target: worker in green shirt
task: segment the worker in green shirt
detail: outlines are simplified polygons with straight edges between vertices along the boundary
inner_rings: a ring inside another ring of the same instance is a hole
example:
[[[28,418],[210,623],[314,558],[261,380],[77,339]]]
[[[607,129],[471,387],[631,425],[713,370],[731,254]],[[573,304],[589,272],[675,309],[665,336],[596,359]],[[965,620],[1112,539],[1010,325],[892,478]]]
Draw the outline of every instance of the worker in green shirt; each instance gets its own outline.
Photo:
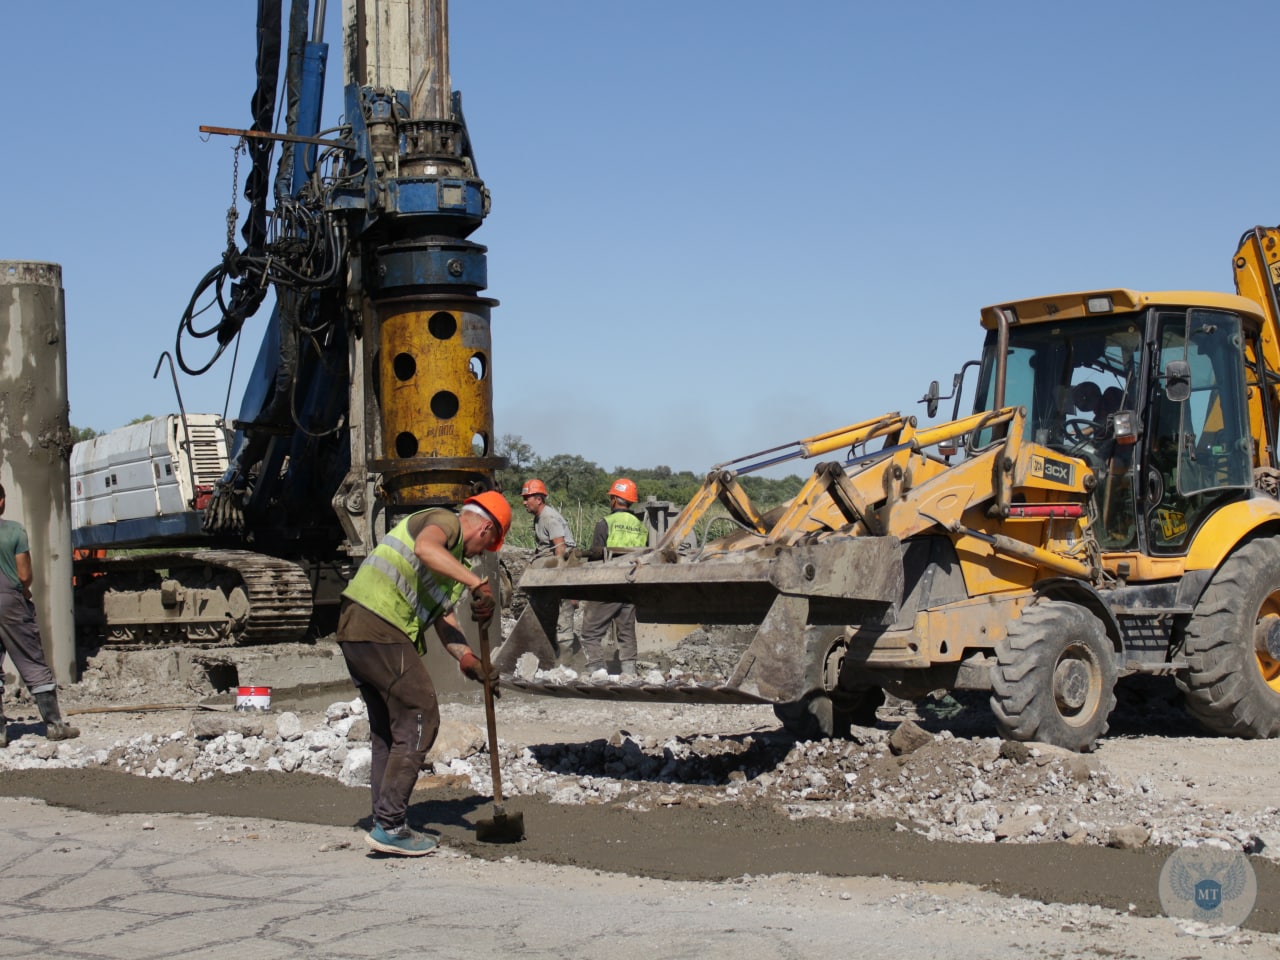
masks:
[[[7,654],[33,698],[46,725],[46,737],[50,740],[72,739],[79,736],[79,730],[65,723],[58,705],[56,680],[46,661],[31,596],[33,573],[27,532],[19,522],[0,519],[0,748],[8,745],[7,720],[3,712],[3,659]],[[3,517],[6,501],[5,489],[0,485],[0,518]]]

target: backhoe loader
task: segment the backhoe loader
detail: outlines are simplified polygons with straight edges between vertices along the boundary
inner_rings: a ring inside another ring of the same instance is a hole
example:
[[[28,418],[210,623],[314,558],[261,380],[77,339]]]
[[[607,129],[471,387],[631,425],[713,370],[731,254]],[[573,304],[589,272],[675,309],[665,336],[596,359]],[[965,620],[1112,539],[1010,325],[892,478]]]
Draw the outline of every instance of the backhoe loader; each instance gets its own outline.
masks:
[[[980,311],[986,337],[981,360],[965,365],[946,398],[934,382],[924,400],[932,420],[941,400],[955,398],[951,421],[925,428],[897,411],[716,467],[662,538],[649,549],[593,564],[553,558],[532,564],[519,584],[530,602],[496,660],[509,673],[531,652],[546,669],[565,657],[554,638],[560,598],[634,602],[641,622],[745,625],[745,641],[726,653],[723,675],[696,683],[560,682],[512,677],[512,685],[548,694],[603,698],[772,703],[787,729],[805,738],[846,735],[852,723],[869,721],[885,692],[913,700],[938,690],[986,690],[1001,736],[1086,751],[1107,731],[1118,678],[1136,674],[1168,676],[1181,692],[1188,711],[1212,733],[1259,738],[1280,734],[1280,514],[1276,419],[1280,414],[1279,229],[1256,228],[1243,237],[1234,261],[1238,294],[1110,289],[1005,302]],[[771,512],[760,513],[737,481],[741,475],[792,457],[819,457],[840,454],[818,463],[796,498]],[[737,525],[730,535],[701,543],[697,533],[717,503]],[[959,416],[960,395],[974,395],[974,412]],[[965,373],[978,377],[966,392]]]

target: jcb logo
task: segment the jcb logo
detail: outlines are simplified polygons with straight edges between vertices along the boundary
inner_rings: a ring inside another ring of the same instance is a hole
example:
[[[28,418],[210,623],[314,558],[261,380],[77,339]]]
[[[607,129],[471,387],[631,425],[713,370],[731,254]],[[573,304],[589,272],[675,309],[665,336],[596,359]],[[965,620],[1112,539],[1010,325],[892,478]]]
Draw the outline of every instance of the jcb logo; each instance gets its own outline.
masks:
[[[1033,455],[1031,463],[1031,475],[1057,483],[1070,486],[1074,484],[1074,464],[1069,461],[1062,461],[1038,455]]]
[[[1176,539],[1186,534],[1188,528],[1184,512],[1161,508],[1156,511],[1156,520],[1162,538],[1167,541]]]

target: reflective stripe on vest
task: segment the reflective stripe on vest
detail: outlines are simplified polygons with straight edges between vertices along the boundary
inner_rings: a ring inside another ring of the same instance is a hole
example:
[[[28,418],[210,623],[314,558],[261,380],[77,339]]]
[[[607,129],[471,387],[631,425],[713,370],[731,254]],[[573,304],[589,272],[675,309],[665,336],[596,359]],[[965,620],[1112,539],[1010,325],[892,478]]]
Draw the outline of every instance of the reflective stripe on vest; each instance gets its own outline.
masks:
[[[414,514],[399,523],[389,531],[361,565],[343,595],[367,608],[404,632],[421,653],[426,649],[421,632],[452,609],[466,588],[451,578],[433,573],[417,558],[409,532],[409,525],[418,514]],[[464,564],[464,544],[460,536],[459,541],[449,552]]]
[[[611,512],[605,519],[608,529],[606,546],[612,548],[627,548],[644,547],[648,545],[648,536],[646,528],[640,518],[626,510]]]

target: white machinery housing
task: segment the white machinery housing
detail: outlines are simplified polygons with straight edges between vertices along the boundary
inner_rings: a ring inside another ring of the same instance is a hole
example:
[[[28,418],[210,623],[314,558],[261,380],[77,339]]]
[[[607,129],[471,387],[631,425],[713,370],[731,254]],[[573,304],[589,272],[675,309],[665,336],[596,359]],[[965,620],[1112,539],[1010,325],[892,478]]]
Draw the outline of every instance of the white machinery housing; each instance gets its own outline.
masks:
[[[193,414],[185,417],[170,415],[133,424],[75,445],[71,458],[71,476],[73,547],[84,549],[107,547],[160,535],[169,536],[200,532],[199,510],[228,466],[228,432],[221,417],[214,414]]]

